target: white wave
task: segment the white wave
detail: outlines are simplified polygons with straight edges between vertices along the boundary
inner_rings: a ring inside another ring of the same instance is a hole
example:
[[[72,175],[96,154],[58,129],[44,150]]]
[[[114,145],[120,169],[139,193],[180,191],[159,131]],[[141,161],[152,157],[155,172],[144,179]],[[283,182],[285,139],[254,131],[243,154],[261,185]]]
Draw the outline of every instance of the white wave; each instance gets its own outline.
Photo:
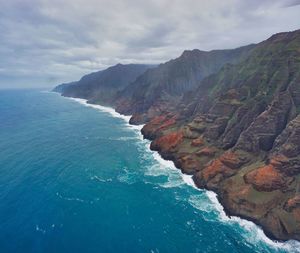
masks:
[[[154,165],[150,165],[146,167],[145,175],[148,176],[157,177],[167,175],[163,172],[165,171],[162,171],[161,166],[160,164],[152,164]]]
[[[122,119],[124,122],[127,128],[134,130],[137,135],[138,138],[142,140],[143,140],[143,137],[141,133],[141,129],[142,129],[144,125],[133,125],[129,124],[129,119],[130,121],[131,116],[129,116],[123,115],[115,111],[116,110],[110,107],[93,104],[88,103],[88,100],[79,98],[65,97],[67,98],[77,102],[87,107],[88,107],[110,114],[112,117]]]
[[[75,201],[85,203],[89,202],[88,201],[75,197],[76,198],[66,197],[63,196],[57,192],[56,195],[60,198],[64,200],[71,201]]]
[[[168,180],[165,184],[160,184],[161,186],[166,188],[173,187],[177,187],[185,184],[193,187],[196,188],[196,187],[191,175],[184,174],[175,166],[173,161],[163,159],[158,152],[152,151],[150,151],[152,155],[156,162],[158,162],[159,166],[153,166],[148,169],[148,174],[148,175],[166,175],[168,176]],[[148,150],[150,150],[150,143],[146,143],[148,144],[146,146]],[[149,174],[149,170],[152,171],[152,174],[150,172]]]
[[[253,245],[257,244],[257,242],[261,241],[275,249],[280,250],[284,250],[288,252],[292,252],[299,253],[300,251],[300,243],[294,240],[290,240],[286,242],[282,242],[274,241],[267,237],[261,228],[254,223],[250,221],[234,216],[229,217],[226,214],[223,207],[218,200],[216,193],[211,191],[205,191],[207,196],[213,205],[214,209],[218,212],[219,221],[233,224],[237,224],[244,229],[247,233],[243,233],[242,235],[247,241]],[[203,211],[207,208],[203,206],[203,201],[197,203],[197,199],[193,199],[194,201],[193,206],[198,209]],[[207,210],[212,211],[211,208]],[[195,188],[198,190],[200,189]],[[250,237],[249,235],[250,232]]]
[[[173,162],[174,161],[165,160],[160,156],[158,152],[156,152],[152,151],[153,158],[164,168],[168,168],[173,169],[177,171],[179,170],[175,167],[175,166]],[[150,150],[150,145],[149,148]]]
[[[121,137],[117,138],[109,138],[109,140],[118,141],[122,141],[135,140],[138,138],[136,137]]]
[[[196,198],[191,197],[189,200],[190,203],[193,207],[202,211],[210,212],[215,210],[218,214],[219,220],[223,222],[233,223],[237,224],[241,227],[248,233],[242,234],[246,240],[253,245],[260,241],[278,250],[284,250],[290,252],[300,253],[300,243],[294,240],[290,240],[286,242],[282,242],[274,241],[267,237],[261,228],[254,223],[250,221],[234,216],[229,217],[226,214],[223,207],[218,200],[216,192],[204,190],[205,193],[211,202],[209,204],[203,201],[202,197]],[[165,160],[156,152],[151,151],[155,160],[160,164],[160,169],[169,169],[178,171],[181,175],[181,178],[183,182],[197,190],[203,192],[203,190],[197,188],[192,178],[192,176],[181,173],[175,166],[173,162]],[[172,184],[170,179],[166,184],[160,184],[160,186],[165,187],[170,187],[181,186],[182,184],[177,181]],[[249,231],[252,234],[249,236]]]
[[[41,228],[38,224],[35,226],[35,230],[43,234],[46,234],[49,230],[53,230],[57,228],[62,228],[63,226],[63,224],[56,224],[52,223],[54,224],[48,225],[48,226],[47,230],[46,228]]]
[[[116,112],[113,108],[99,105],[93,104],[91,104],[87,102],[88,100],[80,98],[76,98],[68,97],[68,98],[77,102],[85,106],[93,108],[99,110],[103,112],[109,113],[111,116],[122,119],[126,122],[129,122],[130,118],[130,116],[128,116],[122,115]]]
[[[185,184],[185,183],[182,179],[182,175],[183,175],[175,166],[173,162],[174,161],[165,160],[158,154],[160,153],[150,150],[150,141],[144,141],[143,151],[145,157],[144,158],[145,160],[149,160],[149,157],[153,159],[155,163],[149,166],[148,165],[146,169],[145,175],[150,176],[158,177],[159,176],[165,176],[167,177],[167,181],[162,183],[158,183],[158,185],[164,188],[170,188],[179,187]]]
[[[126,172],[122,174],[119,174],[117,177],[117,178],[119,181],[120,182],[125,183],[130,185],[135,183],[136,181],[136,179],[135,174],[127,172]]]
[[[247,241],[254,245],[261,241],[274,248],[279,250],[281,249],[290,252],[300,253],[300,243],[296,241],[292,240],[285,242],[280,242],[274,241],[270,239],[266,236],[261,228],[254,223],[234,216],[230,217],[227,216],[222,205],[220,203],[217,198],[217,194],[211,191],[204,191],[218,213],[219,220],[223,222],[236,223],[246,231],[251,232],[251,237],[247,234],[243,235]],[[108,112],[111,116],[122,119],[125,121],[127,127],[135,131],[146,146],[150,150],[150,141],[144,140],[140,131],[144,125],[137,125],[139,126],[129,124],[130,116],[125,116],[118,113],[112,108],[87,103],[87,100],[78,98],[69,98],[80,103],[83,105],[97,109],[103,112]],[[160,164],[160,168],[166,169],[175,169],[179,172],[176,168],[173,162],[165,160],[156,152],[150,151],[150,152],[155,160]],[[181,176],[182,181],[188,185],[198,190],[203,191],[196,187],[193,181],[191,176],[183,174]],[[203,206],[203,203],[196,203],[198,199],[193,199],[189,201],[195,208],[205,210],[210,210],[211,206]],[[130,177],[131,176],[127,174],[120,176],[119,180],[128,182]],[[183,184],[174,183],[173,185],[179,186]],[[166,185],[170,187],[172,185],[167,182]],[[160,186],[164,187],[163,185]]]
[[[45,234],[47,231],[46,230],[39,227],[39,225],[36,225],[36,231],[41,232],[43,234]]]
[[[166,182],[159,184],[161,187],[166,188],[170,188],[179,187],[184,184],[184,180],[183,182],[181,178],[178,174],[170,174],[169,173],[168,178],[167,182]]]
[[[215,205],[212,203],[208,201],[205,201],[205,199],[203,199],[203,195],[199,194],[195,195],[191,195],[188,200],[189,203],[195,208],[201,211],[208,213],[215,211]]]
[[[91,176],[90,179],[92,180],[96,180],[100,182],[110,182],[113,180],[111,178],[107,179],[103,179],[95,175],[96,176]]]
[[[158,185],[161,187],[166,188],[170,188],[179,187],[183,185],[185,185],[185,183],[182,179],[180,174],[176,171],[169,168],[165,168],[160,164],[155,164],[147,166],[146,165],[146,170],[144,173],[145,176],[154,177],[166,177],[166,182],[164,179],[164,182],[157,182],[156,180],[154,184]]]
[[[196,188],[197,188],[193,180],[191,175],[189,175],[181,173],[182,180],[188,185],[193,187]]]

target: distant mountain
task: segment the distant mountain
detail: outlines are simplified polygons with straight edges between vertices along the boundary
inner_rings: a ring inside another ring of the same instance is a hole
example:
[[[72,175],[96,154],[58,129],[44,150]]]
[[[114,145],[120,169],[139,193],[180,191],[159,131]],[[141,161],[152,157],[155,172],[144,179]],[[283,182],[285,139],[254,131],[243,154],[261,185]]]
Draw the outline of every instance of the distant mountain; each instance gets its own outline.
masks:
[[[202,79],[218,71],[227,63],[236,63],[247,56],[255,46],[253,45],[247,46],[231,50],[215,50],[207,52],[198,50],[186,51],[178,58],[169,61],[145,72],[143,75],[139,76],[135,82],[128,86],[118,94],[118,102],[116,108],[120,113],[137,115],[146,114],[143,118],[136,118],[136,123],[147,121],[147,118],[151,117],[158,112],[162,111],[177,102],[184,93],[196,89]]]
[[[54,88],[54,91],[60,92],[64,96],[83,98],[88,100],[92,103],[99,103],[103,105],[110,105],[114,104],[115,96],[117,92],[123,89],[132,82],[140,75],[144,73],[147,69],[153,67],[152,65],[134,64],[129,64],[125,65],[121,64],[117,64],[104,70],[92,73],[84,76],[78,81],[60,85]]]
[[[62,92],[68,87],[73,85],[77,83],[78,82],[72,82],[68,83],[64,83],[59,85],[55,87],[52,91],[60,93],[64,93]]]

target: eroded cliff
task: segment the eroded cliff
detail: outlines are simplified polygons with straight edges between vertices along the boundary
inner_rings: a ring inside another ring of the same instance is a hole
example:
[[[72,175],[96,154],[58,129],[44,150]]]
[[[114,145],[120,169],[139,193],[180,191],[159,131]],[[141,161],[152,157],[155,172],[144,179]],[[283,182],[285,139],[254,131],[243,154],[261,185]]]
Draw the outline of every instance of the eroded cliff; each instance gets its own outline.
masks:
[[[261,43],[233,50],[225,50],[206,52],[197,50],[186,51],[178,58],[148,70],[127,85],[117,90],[112,104],[118,112],[132,115],[131,123],[145,123],[142,132],[145,138],[152,140],[151,149],[158,151],[163,158],[171,160],[185,173],[192,175],[197,187],[213,190],[217,193],[228,214],[241,216],[253,221],[262,226],[265,232],[272,237],[280,240],[295,239],[300,240],[300,30],[276,34]],[[94,103],[105,104],[105,98],[98,96]],[[82,87],[88,99],[94,94]],[[72,86],[70,86],[68,95],[72,96]]]

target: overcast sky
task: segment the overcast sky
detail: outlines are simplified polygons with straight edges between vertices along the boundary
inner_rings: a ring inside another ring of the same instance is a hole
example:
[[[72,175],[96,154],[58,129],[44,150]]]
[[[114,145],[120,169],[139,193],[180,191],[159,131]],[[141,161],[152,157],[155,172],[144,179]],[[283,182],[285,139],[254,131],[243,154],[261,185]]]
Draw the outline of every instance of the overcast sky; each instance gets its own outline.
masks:
[[[231,48],[258,42],[277,32],[294,30],[300,28],[300,0],[159,0],[8,0],[0,0],[0,88],[29,87],[51,87],[59,83],[78,79],[84,74],[105,68],[118,63],[160,63],[179,56],[183,50],[196,48],[204,50]]]

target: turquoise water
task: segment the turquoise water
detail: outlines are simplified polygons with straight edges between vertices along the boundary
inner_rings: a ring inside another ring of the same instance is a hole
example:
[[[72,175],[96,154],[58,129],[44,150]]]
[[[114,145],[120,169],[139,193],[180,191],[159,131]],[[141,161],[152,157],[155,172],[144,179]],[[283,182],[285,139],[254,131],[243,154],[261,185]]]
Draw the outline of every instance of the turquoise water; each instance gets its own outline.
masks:
[[[30,90],[25,91],[0,91],[0,252],[65,252],[218,252],[297,252],[300,248],[296,242],[276,243],[266,238],[261,230],[251,223],[237,218],[230,219],[226,217],[214,194],[193,188],[189,176],[182,177],[181,173],[173,167],[172,163],[164,161],[155,153],[148,150],[148,141],[142,140],[138,128],[130,127],[125,120],[107,110],[85,106],[77,101],[61,97],[57,94]]]

